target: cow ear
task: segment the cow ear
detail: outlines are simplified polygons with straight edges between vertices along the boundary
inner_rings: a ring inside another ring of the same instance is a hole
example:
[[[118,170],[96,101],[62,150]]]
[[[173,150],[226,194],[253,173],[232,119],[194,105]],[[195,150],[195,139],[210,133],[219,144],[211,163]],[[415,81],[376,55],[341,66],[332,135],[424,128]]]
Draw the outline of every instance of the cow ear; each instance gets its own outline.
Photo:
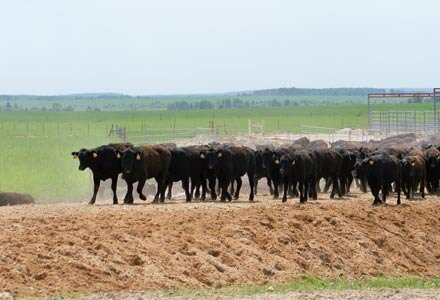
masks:
[[[71,154],[73,158],[73,159],[77,159],[78,157],[78,152],[72,152]]]
[[[98,156],[98,153],[95,151],[92,152],[92,157],[95,158],[99,157]]]

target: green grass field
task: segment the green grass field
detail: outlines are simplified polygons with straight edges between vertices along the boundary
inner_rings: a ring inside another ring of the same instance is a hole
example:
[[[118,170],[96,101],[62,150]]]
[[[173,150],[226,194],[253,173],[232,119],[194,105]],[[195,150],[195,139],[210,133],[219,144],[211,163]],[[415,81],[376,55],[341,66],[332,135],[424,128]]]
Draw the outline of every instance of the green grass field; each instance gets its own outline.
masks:
[[[367,128],[367,106],[358,104],[354,105],[324,105],[274,108],[224,109],[181,111],[150,111],[66,112],[0,112],[0,148],[2,152],[0,159],[0,191],[29,192],[40,202],[65,201],[86,201],[90,193],[90,180],[88,172],[78,172],[78,162],[71,159],[70,152],[85,147],[93,147],[113,141],[119,141],[116,137],[107,136],[112,123],[127,128],[128,133],[139,134],[143,128],[147,135],[150,130],[169,129],[175,126],[177,130],[199,127],[206,128],[211,120],[220,125],[226,124],[228,133],[247,132],[248,119],[258,122],[264,120],[266,131],[283,131],[298,132],[301,125],[309,125],[336,128],[351,126]],[[431,105],[424,103],[420,104],[376,105],[374,110],[431,110]],[[168,134],[173,137],[172,129]]]

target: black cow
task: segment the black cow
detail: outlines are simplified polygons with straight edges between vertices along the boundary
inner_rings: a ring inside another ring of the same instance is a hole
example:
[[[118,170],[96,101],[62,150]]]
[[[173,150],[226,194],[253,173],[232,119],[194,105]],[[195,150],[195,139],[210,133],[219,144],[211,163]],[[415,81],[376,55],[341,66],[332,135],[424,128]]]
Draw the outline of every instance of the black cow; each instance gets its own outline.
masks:
[[[391,184],[395,181],[397,196],[397,204],[401,204],[400,196],[401,190],[402,174],[401,161],[395,156],[385,153],[381,154],[373,155],[363,160],[362,162],[355,165],[355,174],[357,177],[366,176],[369,185],[374,198],[373,206],[386,202],[386,198],[390,190]],[[382,191],[382,201],[379,199],[379,191]]]
[[[108,179],[112,180],[111,186],[113,193],[113,204],[118,204],[118,200],[116,192],[118,176],[122,171],[121,166],[121,155],[120,153],[126,149],[134,147],[129,143],[122,143],[118,144],[110,144],[91,149],[81,149],[80,151],[71,153],[74,158],[78,158],[80,163],[79,168],[82,171],[89,167],[93,174],[94,188],[93,195],[89,203],[90,205],[95,203],[100,184],[100,181],[104,181]]]
[[[405,193],[407,199],[414,198],[415,191],[420,184],[420,189],[421,197],[424,198],[425,196],[424,191],[425,187],[426,171],[426,166],[425,161],[422,154],[418,154],[414,155],[409,154],[402,159],[402,187]]]
[[[284,191],[282,200],[283,202],[287,201],[287,193],[290,185],[296,186],[298,184],[300,203],[306,203],[310,189],[313,189],[315,185],[316,171],[313,155],[310,151],[303,150],[283,155],[280,161],[280,173],[284,182]]]
[[[277,148],[274,150],[267,148],[262,151],[263,163],[263,168],[266,168],[267,172],[268,179],[270,179],[273,184],[274,191],[273,195],[276,200],[279,196],[279,188],[282,182],[282,178],[280,172],[280,161],[281,157],[289,152],[288,149],[282,148]]]
[[[230,202],[233,198],[228,191],[228,187],[234,180],[238,183],[235,192],[234,199],[238,199],[242,183],[241,177],[247,173],[250,187],[250,191],[249,200],[253,202],[254,196],[255,162],[255,156],[253,151],[246,147],[237,147],[233,146],[231,147],[222,147],[218,149],[210,148],[206,153],[206,157],[208,169],[213,171],[218,180],[221,191],[221,201],[225,201],[227,198]],[[215,181],[210,181],[210,187],[213,199],[216,199],[215,188]]]
[[[137,191],[141,200],[146,200],[146,196],[142,192],[144,186],[147,179],[151,178],[155,178],[157,185],[157,192],[153,202],[157,202],[160,196],[160,201],[163,202],[165,198],[166,180],[168,177],[169,166],[171,161],[171,151],[164,146],[160,145],[145,145],[135,148],[130,148],[122,152],[122,172],[124,180],[127,182],[127,195],[125,196],[124,203],[131,204],[133,203],[133,197],[132,193],[133,189],[133,182],[139,181]]]
[[[321,178],[327,178],[331,179],[332,185],[332,190],[330,196],[331,199],[333,199],[337,191],[339,197],[343,197],[338,181],[342,166],[342,155],[333,149],[318,149],[312,151],[316,157],[317,169],[317,173],[316,180],[318,185]]]
[[[254,193],[257,194],[258,182],[260,179],[265,178],[267,179],[267,184],[269,188],[270,194],[271,196],[274,193],[271,180],[269,176],[268,177],[268,172],[266,167],[263,163],[263,154],[262,150],[256,150],[255,153],[256,170],[255,173],[255,182]]]
[[[342,163],[339,177],[341,193],[345,195],[350,192],[350,188],[353,181],[353,178],[352,171],[356,162],[357,154],[353,152],[347,150],[343,148],[338,148],[334,149],[342,156]]]
[[[171,194],[173,182],[182,181],[182,187],[184,190],[187,202],[190,202],[192,197],[189,188],[189,181],[191,174],[192,167],[191,160],[192,159],[190,151],[186,151],[182,148],[174,147],[176,148],[169,148],[171,155],[171,159],[169,167],[168,175],[167,179],[168,189],[168,193],[167,198],[171,200]],[[195,155],[197,158],[198,156],[196,153]]]
[[[439,164],[440,156],[440,151],[433,147],[430,148],[425,150],[426,173],[427,173],[426,181],[426,186],[429,193],[435,193],[437,192],[439,187],[440,171],[440,162]]]

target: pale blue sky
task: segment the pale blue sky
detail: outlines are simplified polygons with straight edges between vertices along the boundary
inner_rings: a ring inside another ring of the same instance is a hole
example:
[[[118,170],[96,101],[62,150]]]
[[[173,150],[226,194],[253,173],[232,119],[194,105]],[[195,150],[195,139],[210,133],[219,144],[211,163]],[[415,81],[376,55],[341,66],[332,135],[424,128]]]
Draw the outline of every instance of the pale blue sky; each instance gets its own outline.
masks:
[[[57,94],[87,92],[116,92],[132,94],[158,94],[222,92],[287,86],[306,87],[431,87],[440,85],[440,0],[375,0],[371,1],[327,0],[296,1],[292,0],[224,0],[220,1],[200,0],[65,0],[0,0],[0,94]]]

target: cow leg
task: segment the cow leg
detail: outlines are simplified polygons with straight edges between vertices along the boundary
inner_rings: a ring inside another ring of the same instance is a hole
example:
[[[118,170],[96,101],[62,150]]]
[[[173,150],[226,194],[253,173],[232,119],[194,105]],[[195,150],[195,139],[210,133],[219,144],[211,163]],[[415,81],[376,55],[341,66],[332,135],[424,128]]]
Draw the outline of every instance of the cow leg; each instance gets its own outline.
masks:
[[[133,182],[127,182],[127,192],[124,198],[124,204],[133,204],[133,201],[134,203],[132,192],[133,194]]]
[[[257,194],[258,186],[258,180],[259,182],[258,178],[255,178],[254,181],[254,194],[256,195]]]
[[[422,177],[420,181],[420,193],[422,198],[425,199],[425,177]]]
[[[279,191],[278,190],[280,182],[279,181],[281,180],[277,179],[275,179],[273,180],[274,186],[274,192],[273,197],[274,199],[278,199],[279,195]]]
[[[223,178],[220,180],[219,178],[219,183],[221,195],[220,201],[221,200],[223,203],[227,198],[230,202],[232,199],[232,198],[230,194],[228,193],[228,189],[230,181],[231,180],[227,180]]]
[[[332,183],[334,187],[334,184],[333,178],[328,177],[326,178],[325,179],[325,184],[323,192],[326,193],[329,191],[330,187],[331,184],[332,186]]]
[[[237,185],[236,190],[234,196],[234,200],[235,200],[239,199],[239,195],[241,188],[242,184],[242,180],[241,177],[237,177],[236,179]],[[234,180],[231,181],[231,187],[233,184]]]
[[[347,186],[346,190],[347,194],[351,192],[351,187],[353,180],[353,175],[350,173],[347,178]]]
[[[289,196],[294,197],[298,197],[299,195],[297,187],[297,183],[298,182],[294,181],[289,185]]]
[[[382,203],[386,203],[386,198],[389,192],[389,185],[385,184],[383,185],[382,186]]]
[[[205,201],[206,197],[207,188],[206,185],[206,179],[203,178],[201,181],[199,187],[201,184],[202,192],[201,197],[201,201]]]
[[[307,200],[306,196],[307,192],[307,191],[304,190],[304,183],[303,181],[299,181],[298,187],[299,189],[299,193],[300,203],[305,203]]]
[[[273,195],[274,193],[274,191],[272,185],[272,180],[269,178],[267,178],[267,184],[269,187],[270,195]]]
[[[171,199],[172,195],[173,180],[172,182],[171,178],[168,183],[168,190],[167,197],[165,197],[169,200]]]
[[[156,203],[160,200],[160,202],[164,202],[164,192],[163,195],[163,201],[162,198],[162,191],[165,191],[166,187],[165,183],[164,182],[162,176],[156,176],[155,179],[157,183],[157,189],[153,202]],[[163,186],[165,185],[165,187]]]
[[[139,195],[139,198],[144,201],[147,199],[145,195],[143,194],[143,190],[146,180],[147,179],[142,179],[138,181],[137,191]]]
[[[186,202],[191,202],[191,194],[189,192],[189,178],[183,178],[182,181],[182,186],[185,192],[186,198]]]
[[[283,193],[282,202],[286,202],[287,200],[288,188],[289,184],[288,186],[288,181],[289,181],[287,176],[286,175],[283,179],[284,183],[283,189]]]
[[[308,194],[309,198],[314,199],[312,200],[317,200],[317,196],[315,188],[316,188],[316,183],[314,178],[312,176],[312,179],[310,179],[308,190]]]
[[[255,175],[253,174],[248,174],[248,179],[250,187],[249,201],[253,201],[254,199],[255,189],[254,191],[255,183]]]
[[[228,192],[232,195],[235,194],[235,189],[234,180],[231,180],[230,187],[230,191]],[[238,178],[237,180],[237,191],[238,189]]]
[[[160,190],[158,187],[158,192],[160,192],[160,202],[164,202],[165,198],[166,184],[165,179],[163,175],[161,175],[160,178]]]
[[[346,184],[347,180],[346,176],[341,176],[340,178],[339,187],[341,191],[342,196],[343,195],[346,195]]]
[[[412,183],[411,188],[411,197],[414,198],[415,198],[415,193],[417,189],[418,182],[415,178],[411,183]]]
[[[216,183],[216,179],[214,178],[210,178],[209,181],[209,187],[211,191],[211,200],[216,200],[217,198],[216,190],[215,187]]]
[[[307,179],[304,183],[304,202],[305,204],[308,200],[308,193],[310,186],[310,181],[308,180]]]
[[[118,176],[116,176],[112,178],[111,187],[113,194],[113,203],[114,205],[118,204],[118,200],[116,192],[117,186]]]
[[[377,187],[379,186],[374,185],[370,185],[370,188],[372,193],[374,197],[373,205],[377,205],[381,204],[381,201],[379,197],[379,190],[381,190]]]
[[[339,184],[339,181],[337,177],[333,177],[332,179],[333,183],[333,186],[336,190],[338,194],[338,197],[341,198],[343,197],[343,193],[341,192],[341,188]]]
[[[361,190],[363,193],[367,193],[367,181],[365,177],[362,177],[360,180],[361,186]]]
[[[90,205],[93,205],[95,203],[96,199],[100,184],[100,180],[99,178],[94,176],[94,188],[92,197],[90,201],[89,202]]]
[[[321,177],[317,177],[316,180],[316,185],[315,189],[317,193],[321,193],[320,183],[321,179]]]
[[[332,190],[330,196],[331,199],[334,199],[336,192],[338,192],[338,196],[341,198],[342,197],[339,187],[338,182],[338,178],[336,177],[332,177]]]
[[[397,204],[401,204],[400,194],[401,192],[401,186],[400,179],[397,183],[396,181],[396,185],[397,199]]]

